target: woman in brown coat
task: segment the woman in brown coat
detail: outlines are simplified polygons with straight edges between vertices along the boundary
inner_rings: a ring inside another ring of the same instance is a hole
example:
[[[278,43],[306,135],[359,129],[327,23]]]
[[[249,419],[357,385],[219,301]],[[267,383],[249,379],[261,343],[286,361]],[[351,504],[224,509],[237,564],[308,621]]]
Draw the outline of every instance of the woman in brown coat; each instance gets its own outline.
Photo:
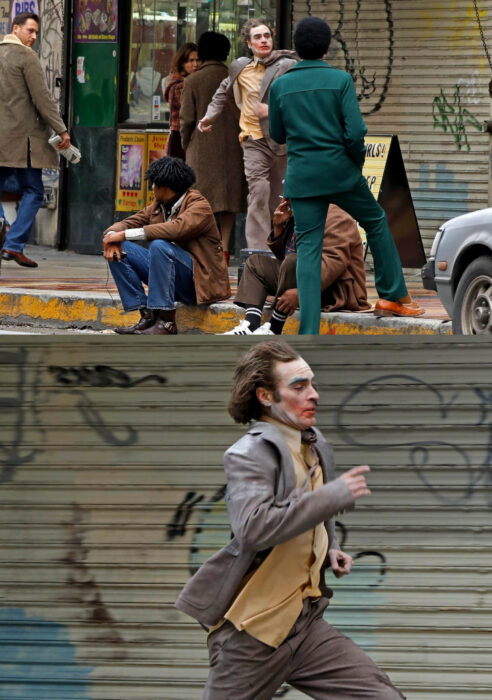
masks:
[[[164,97],[168,102],[170,106],[170,132],[168,140],[166,144],[166,155],[173,157],[178,157],[185,160],[185,153],[181,142],[179,116],[181,104],[181,98],[183,87],[185,77],[196,71],[199,64],[197,45],[191,42],[187,42],[180,48],[176,54],[172,65],[168,83],[164,92]]]
[[[198,44],[199,58],[203,62],[200,68],[185,80],[181,102],[180,119],[181,141],[186,153],[186,160],[194,170],[197,178],[196,187],[210,203],[213,211],[220,214],[220,225],[224,249],[227,253],[235,213],[245,211],[247,190],[245,181],[242,151],[239,141],[239,126],[237,118],[229,107],[225,108],[215,123],[213,132],[204,135],[195,127],[206,111],[207,107],[220,83],[228,76],[228,70],[224,62],[230,50],[230,43],[225,35],[210,31],[201,35]]]

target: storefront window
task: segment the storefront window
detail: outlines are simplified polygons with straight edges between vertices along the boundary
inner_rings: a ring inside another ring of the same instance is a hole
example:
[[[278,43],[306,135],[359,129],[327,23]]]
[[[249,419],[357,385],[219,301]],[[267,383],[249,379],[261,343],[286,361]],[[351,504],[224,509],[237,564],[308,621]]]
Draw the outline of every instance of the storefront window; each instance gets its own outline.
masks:
[[[230,59],[246,54],[239,36],[240,28],[248,18],[256,16],[266,17],[271,24],[275,24],[277,1],[272,0],[252,2],[248,0],[211,0],[207,2],[192,0],[177,3],[164,0],[133,0],[131,15],[132,20],[129,51],[128,122],[143,124],[152,123],[162,128],[169,126],[169,106],[164,98],[164,90],[175,53],[184,42],[196,42],[202,32],[212,30],[224,33],[231,42]]]

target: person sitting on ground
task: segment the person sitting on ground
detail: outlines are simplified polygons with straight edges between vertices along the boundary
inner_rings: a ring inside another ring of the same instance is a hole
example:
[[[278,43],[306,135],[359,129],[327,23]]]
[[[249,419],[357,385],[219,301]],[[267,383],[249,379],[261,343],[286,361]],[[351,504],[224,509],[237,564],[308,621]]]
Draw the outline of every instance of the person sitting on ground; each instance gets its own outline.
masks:
[[[230,290],[227,266],[218,229],[209,202],[196,190],[191,188],[196,179],[193,170],[180,159],[166,156],[150,164],[145,177],[153,185],[154,202],[143,210],[109,227],[103,235],[104,256],[108,261],[125,311],[140,310],[141,319],[130,328],[116,328],[115,332],[122,334],[174,335],[178,332],[175,320],[175,300],[190,305],[211,303],[229,298]],[[133,241],[150,241],[148,250]],[[143,284],[149,285],[147,295]]]
[[[274,229],[267,242],[276,259],[259,253],[251,256],[247,259],[235,299],[236,304],[246,309],[246,317],[235,328],[223,335],[266,335],[281,334],[286,320],[298,308],[299,299],[296,281],[296,265],[297,261],[293,213],[288,200],[284,198],[274,213]],[[342,310],[353,311],[364,311],[371,308],[367,300],[366,281],[362,243],[356,222],[344,211],[335,205],[330,205],[326,220],[322,253],[321,296],[320,308],[326,311]],[[271,320],[261,325],[262,308],[268,295],[275,295]]]

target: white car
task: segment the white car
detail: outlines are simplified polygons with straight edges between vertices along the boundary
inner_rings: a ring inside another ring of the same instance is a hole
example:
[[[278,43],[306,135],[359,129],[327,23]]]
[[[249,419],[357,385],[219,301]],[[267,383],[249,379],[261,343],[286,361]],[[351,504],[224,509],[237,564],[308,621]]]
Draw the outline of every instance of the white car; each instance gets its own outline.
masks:
[[[455,217],[443,224],[435,236],[428,262],[422,269],[423,286],[427,289],[436,290],[442,303],[452,320],[453,333],[466,335],[483,334],[492,334],[492,207]]]

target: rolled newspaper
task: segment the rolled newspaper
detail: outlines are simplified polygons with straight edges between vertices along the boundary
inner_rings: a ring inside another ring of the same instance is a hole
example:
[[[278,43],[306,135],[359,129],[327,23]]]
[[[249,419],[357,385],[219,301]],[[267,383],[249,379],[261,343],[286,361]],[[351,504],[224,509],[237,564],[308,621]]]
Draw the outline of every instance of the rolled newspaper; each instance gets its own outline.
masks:
[[[79,149],[72,145],[67,149],[63,149],[59,150],[57,147],[61,140],[61,136],[57,134],[53,134],[48,141],[53,147],[56,150],[71,163],[78,163],[81,159],[81,153]]]

